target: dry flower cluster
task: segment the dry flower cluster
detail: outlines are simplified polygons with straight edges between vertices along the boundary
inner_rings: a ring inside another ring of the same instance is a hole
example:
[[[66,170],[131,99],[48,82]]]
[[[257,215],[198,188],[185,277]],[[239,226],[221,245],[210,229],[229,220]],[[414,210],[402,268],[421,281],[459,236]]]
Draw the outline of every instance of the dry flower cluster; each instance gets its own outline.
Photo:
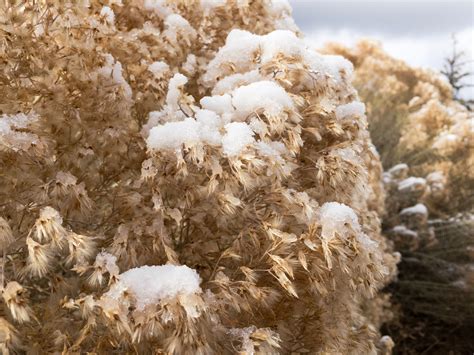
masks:
[[[391,288],[397,301],[402,307],[402,320],[396,341],[401,352],[431,351],[460,353],[472,351],[468,337],[474,327],[474,182],[474,114],[452,99],[452,89],[438,74],[431,71],[414,68],[401,61],[391,57],[376,43],[365,40],[353,48],[347,48],[338,44],[330,44],[321,52],[345,55],[355,66],[354,84],[362,100],[366,103],[371,135],[385,165],[384,182],[387,196],[384,220],[384,233],[395,242],[395,249],[402,251],[402,263],[400,267],[400,280]]]
[[[388,169],[399,163],[408,163],[412,175],[423,177],[433,173],[443,186],[437,194],[432,194],[429,204],[431,211],[441,218],[456,212],[465,212],[473,209],[474,203],[472,189],[474,185],[474,114],[452,98],[452,88],[439,74],[429,70],[410,67],[404,62],[388,55],[377,43],[365,40],[360,42],[352,49],[336,44],[329,44],[322,52],[342,55],[351,61],[355,68],[354,84],[361,98],[366,104],[372,139],[380,154],[384,167]]]
[[[379,214],[383,211],[382,169],[367,129],[364,107],[351,84],[352,65],[342,57],[317,54],[299,39],[286,1],[206,1],[122,0],[69,2],[45,1],[9,1],[1,6],[0,141],[1,181],[0,231],[2,254],[2,295],[0,339],[2,351],[107,353],[118,352],[193,354],[230,353],[366,353],[391,350],[391,339],[377,335],[385,296],[371,300],[394,275],[397,258],[380,234]]]

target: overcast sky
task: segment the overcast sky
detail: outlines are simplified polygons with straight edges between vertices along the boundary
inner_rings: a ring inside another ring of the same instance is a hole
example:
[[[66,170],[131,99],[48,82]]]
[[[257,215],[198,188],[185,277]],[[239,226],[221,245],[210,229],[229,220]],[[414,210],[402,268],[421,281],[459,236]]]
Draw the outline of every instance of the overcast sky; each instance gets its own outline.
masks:
[[[438,70],[442,68],[443,58],[450,52],[451,44],[451,35],[455,33],[459,42],[459,47],[466,51],[471,62],[474,58],[474,1],[446,0],[442,1],[416,0],[412,1],[404,0],[372,0],[289,0],[293,8],[293,16],[297,24],[309,41],[313,42],[316,46],[320,46],[329,41],[335,41],[350,45],[354,44],[358,38],[365,37],[381,40],[385,49],[392,55],[404,60],[413,65],[428,67]],[[474,97],[474,90],[469,91],[468,96]],[[474,63],[470,62],[471,68],[474,73]]]

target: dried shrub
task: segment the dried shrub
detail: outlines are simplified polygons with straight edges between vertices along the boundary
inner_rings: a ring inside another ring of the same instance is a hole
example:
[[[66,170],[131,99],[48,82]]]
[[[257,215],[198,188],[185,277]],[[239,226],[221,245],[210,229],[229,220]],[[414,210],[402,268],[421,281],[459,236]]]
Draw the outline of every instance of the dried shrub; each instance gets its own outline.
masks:
[[[308,48],[298,36],[285,2],[255,1],[109,1],[107,5],[94,0],[84,4],[48,1],[11,2],[1,6],[2,92],[0,96],[1,224],[4,278],[1,345],[4,351],[124,353],[278,353],[303,352],[354,353],[389,352],[394,342],[377,334],[388,297],[376,293],[394,276],[397,257],[380,233],[379,213],[383,210],[382,169],[367,129],[365,109],[351,83],[352,65],[342,57],[321,55]]]
[[[340,54],[351,60],[355,67],[354,85],[357,89],[361,98],[367,104],[367,115],[370,123],[369,127],[374,144],[379,152],[384,167],[388,169],[399,163],[408,164],[413,175],[423,177],[436,172],[443,175],[444,192],[431,196],[430,211],[440,217],[445,217],[458,212],[472,211],[474,178],[474,149],[472,135],[472,129],[474,122],[474,115],[458,102],[452,99],[452,88],[439,73],[430,70],[411,67],[404,62],[391,57],[376,43],[366,40],[359,42],[355,48],[348,48],[335,44],[328,45],[322,52]]]
[[[388,288],[399,307],[398,318],[384,328],[394,339],[396,344],[395,351],[399,353],[463,353],[472,352],[473,346],[469,335],[474,328],[473,311],[474,307],[472,270],[474,243],[473,207],[474,203],[474,154],[472,134],[474,119],[473,113],[452,98],[453,89],[441,77],[439,73],[411,67],[404,62],[391,57],[376,44],[369,41],[362,41],[353,49],[334,44],[329,45],[323,52],[340,54],[349,58],[355,67],[354,85],[367,106],[369,126],[374,143],[380,153],[383,164],[387,170],[384,174],[384,183],[386,191],[386,211],[383,224],[384,232],[393,242],[402,255],[398,280]]]

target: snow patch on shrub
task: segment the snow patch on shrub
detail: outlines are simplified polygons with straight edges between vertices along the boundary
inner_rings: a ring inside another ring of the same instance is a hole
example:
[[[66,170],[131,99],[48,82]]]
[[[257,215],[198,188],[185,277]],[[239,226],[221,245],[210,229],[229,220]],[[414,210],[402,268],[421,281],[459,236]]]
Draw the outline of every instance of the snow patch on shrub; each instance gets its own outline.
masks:
[[[361,102],[357,101],[353,101],[353,102],[347,104],[341,105],[337,107],[335,112],[336,114],[336,118],[339,120],[349,117],[364,117],[365,113],[365,104]]]
[[[224,154],[228,156],[234,156],[239,155],[244,148],[249,145],[255,142],[253,135],[254,134],[250,127],[246,123],[240,122],[232,122],[225,126],[227,132],[224,136],[222,142]]]
[[[119,281],[111,287],[105,296],[114,299],[119,299],[124,291],[132,292],[136,299],[138,309],[143,309],[145,306],[158,303],[164,299],[176,297],[181,294],[183,295],[198,294],[202,292],[200,285],[201,280],[197,272],[187,266],[183,265],[178,266],[174,265],[162,265],[160,266],[144,266],[131,269],[119,275]]]
[[[412,214],[416,214],[427,215],[428,213],[428,211],[425,205],[421,203],[419,203],[414,206],[406,208],[405,208],[399,213],[402,215]]]
[[[256,112],[261,109],[266,113],[270,115],[278,115],[286,108],[293,108],[293,102],[285,90],[280,86],[274,82],[268,81],[259,81],[248,85],[237,88],[233,93],[232,103],[241,116],[246,116],[252,112]]]

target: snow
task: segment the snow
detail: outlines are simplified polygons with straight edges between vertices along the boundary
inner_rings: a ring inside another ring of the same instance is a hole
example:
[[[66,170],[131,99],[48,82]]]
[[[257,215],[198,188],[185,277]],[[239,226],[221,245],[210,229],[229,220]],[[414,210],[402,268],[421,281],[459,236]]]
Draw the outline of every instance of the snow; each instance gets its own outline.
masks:
[[[243,73],[238,73],[231,75],[225,77],[218,82],[214,87],[212,91],[213,95],[226,93],[232,91],[238,87],[243,85],[247,85],[253,82],[265,80],[265,78],[260,74],[259,70],[254,70]]]
[[[118,60],[114,65],[112,71],[112,77],[115,83],[122,85],[124,88],[125,94],[127,97],[131,97],[132,92],[130,87],[128,83],[123,76],[122,71],[122,65]]]
[[[110,25],[114,25],[115,17],[115,15],[112,9],[108,6],[103,6],[100,12],[100,16],[105,18],[106,22]]]
[[[291,30],[297,33],[299,30],[294,21],[292,15],[291,17],[292,9],[290,5],[289,6],[289,1],[285,0],[273,0],[271,1],[267,1],[263,3],[267,11],[270,15],[274,17],[274,25],[276,29],[286,29]]]
[[[445,180],[445,177],[442,171],[434,171],[427,175],[426,180],[430,182],[441,182]]]
[[[350,162],[356,164],[360,164],[361,161],[360,158],[355,150],[348,147],[344,148],[334,149],[331,151],[331,155],[336,155],[348,162]]]
[[[409,237],[415,238],[418,236],[417,232],[413,231],[402,225],[396,225],[392,230],[394,233]]]
[[[443,172],[439,171],[436,171],[432,172],[426,176],[426,180],[430,186],[431,191],[434,192],[438,192],[444,190],[446,181],[446,177],[444,176]]]
[[[263,45],[261,57],[262,63],[266,63],[272,60],[276,56],[280,53],[290,56],[301,56],[307,47],[304,44],[301,39],[297,38],[295,33],[291,31],[283,30],[276,30],[264,36],[262,36],[261,41]]]
[[[345,118],[359,118],[364,116],[365,114],[365,105],[361,102],[357,101],[353,101],[353,102],[347,104],[341,105],[337,107],[335,112],[336,116],[336,119],[341,120]]]
[[[227,4],[227,0],[201,0],[200,3],[204,11],[209,11],[214,9],[215,8],[219,7],[223,7]]]
[[[147,138],[148,148],[159,150],[173,150],[180,149],[182,145],[189,146],[205,143],[217,146],[222,145],[224,154],[229,157],[239,155],[245,147],[255,142],[253,136],[255,131],[262,136],[267,133],[265,124],[255,119],[251,120],[251,126],[244,122],[231,122],[245,120],[251,113],[263,110],[266,114],[277,115],[282,111],[293,107],[293,101],[283,88],[271,81],[262,81],[239,87],[230,94],[203,97],[200,101],[203,108],[197,111],[195,119],[191,117],[185,117],[179,109],[178,101],[181,91],[181,87],[187,83],[187,79],[184,75],[177,73],[170,79],[165,110],[150,112],[148,123],[143,128],[143,133]],[[278,152],[274,147],[265,147],[261,144],[260,151],[276,156]],[[169,114],[174,118],[172,122],[166,122]],[[222,136],[223,127],[227,133]]]
[[[361,228],[356,214],[352,208],[344,204],[336,202],[328,202],[323,204],[319,210],[320,221],[322,228],[321,235],[322,239],[328,241],[332,239],[337,235],[344,239],[350,234],[355,233],[357,239],[364,248],[368,250],[373,250],[378,244],[361,231]]]
[[[246,123],[240,122],[233,122],[224,126],[227,132],[224,136],[222,140],[223,151],[225,155],[230,157],[239,155],[244,148],[249,145],[255,142],[253,137],[254,133],[250,127]]]
[[[257,35],[244,30],[234,29],[229,33],[225,44],[219,51],[214,58],[209,64],[207,72],[203,75],[203,82],[210,87],[215,85],[215,82],[227,75],[238,73],[244,73],[249,71],[255,69],[255,62],[262,66],[274,60],[281,54],[288,57],[300,58],[304,64],[308,65],[309,72],[316,74],[325,74],[336,80],[340,79],[342,71],[351,76],[353,69],[352,64],[341,56],[322,55],[311,49],[305,41],[297,37],[294,32],[286,30],[277,30],[262,36]],[[302,80],[301,84],[311,88],[314,79],[308,76],[307,80]],[[230,63],[235,70],[229,71]]]
[[[246,123],[240,122],[235,122],[229,123],[224,126],[226,133],[222,136],[219,129],[222,127],[222,119],[215,112],[206,109],[200,110],[196,113],[196,119],[187,116],[183,121],[173,122],[168,122],[164,124],[153,127],[150,131],[147,140],[147,145],[150,149],[161,150],[175,150],[179,149],[184,145],[188,147],[204,143],[216,146],[222,145],[224,155],[231,157],[239,155],[245,147],[255,142],[253,137],[254,133],[250,127]],[[275,145],[272,149],[277,151],[275,147],[280,145]]]
[[[253,119],[250,127],[246,122],[234,122],[246,118],[250,113],[263,110],[268,114],[278,114],[283,110],[293,106],[293,102],[284,89],[274,82],[266,81],[257,82],[236,89],[231,95],[227,94],[203,97],[200,101],[203,108],[196,112],[195,118],[187,117],[180,121],[166,122],[166,112],[170,113],[178,107],[178,100],[180,93],[180,89],[187,81],[186,77],[181,74],[177,74],[170,80],[167,98],[167,106],[166,110],[150,113],[149,121],[144,127],[146,131],[152,126],[148,133],[147,144],[150,149],[163,150],[178,150],[184,145],[188,147],[205,143],[216,146],[222,145],[224,156],[233,157],[239,155],[245,147],[255,143],[254,132],[261,134],[261,138],[266,132],[264,123]],[[258,150],[265,155],[277,156],[283,151],[281,143],[274,142],[269,145],[259,143]]]
[[[161,110],[163,111],[153,111],[148,114],[148,121],[143,126],[141,132],[144,138],[147,138],[151,129],[152,128],[160,124],[162,124],[166,122],[167,115],[165,110]]]
[[[277,158],[278,158],[287,151],[287,150],[286,146],[282,143],[273,141],[269,142],[258,141],[255,145],[260,154],[260,155],[268,157]]]
[[[179,149],[184,144],[187,146],[191,146],[200,142],[200,134],[199,136],[200,124],[195,119],[188,117],[184,121],[174,122],[170,122],[154,127],[150,130],[148,139],[147,140],[147,144],[149,148],[158,150]]]
[[[437,137],[436,137],[432,147],[436,149],[445,149],[451,146],[455,146],[461,139],[461,137],[455,134],[447,132],[443,132]]]
[[[132,90],[130,86],[123,76],[122,64],[118,61],[116,61],[112,55],[108,54],[105,57],[106,61],[106,65],[98,69],[97,73],[102,76],[106,78],[112,77],[113,81],[118,85],[122,86],[126,98],[130,99],[132,96]]]
[[[201,140],[209,144],[214,145],[220,145],[222,141],[221,135],[218,129],[222,125],[222,121],[220,117],[214,112],[209,110],[203,109],[205,110],[199,110],[196,114],[196,118],[197,122],[201,125],[199,132]]]
[[[252,145],[260,155],[276,157],[283,153],[281,145],[264,141],[268,135],[267,125],[259,119],[258,114],[264,114],[269,118],[282,115],[295,109],[295,104],[290,94],[275,81],[263,80],[259,70],[255,68],[255,60],[262,65],[276,59],[282,53],[289,56],[300,57],[315,68],[324,72],[339,72],[347,63],[337,58],[323,56],[312,50],[291,31],[277,30],[263,36],[256,35],[242,30],[232,30],[227,38],[225,46],[221,48],[209,65],[202,79],[204,83],[219,79],[214,85],[213,96],[207,96],[200,99],[201,110],[194,105],[195,118],[186,116],[179,106],[179,101],[182,89],[188,80],[183,74],[176,73],[169,82],[165,108],[150,114],[148,123],[142,128],[142,133],[147,140],[148,148],[155,149],[179,150],[183,145],[188,146],[207,144],[217,146],[221,145],[225,156],[234,157],[240,154],[247,146]],[[365,107],[362,103],[355,101],[339,108],[340,115],[364,115]],[[166,19],[166,26],[185,26],[188,22],[178,15],[169,15]],[[159,64],[149,70],[160,72],[166,66]],[[221,72],[232,66],[237,67],[226,76]],[[254,133],[259,134],[260,142],[255,145]],[[354,157],[343,151],[340,153],[354,161]],[[325,61],[337,63],[325,66]],[[313,83],[314,78],[308,74],[308,79]],[[192,58],[191,63],[197,58]]]
[[[241,116],[245,117],[254,112],[262,110],[269,115],[278,115],[285,109],[293,107],[293,101],[283,88],[274,82],[268,81],[260,81],[248,85],[242,86],[233,91],[232,96],[232,103]]]
[[[385,335],[381,337],[379,341],[381,346],[381,348],[392,350],[395,345],[395,344],[391,337],[387,335]]]
[[[159,15],[160,17],[164,17],[169,14],[171,13],[171,11],[166,5],[167,0],[145,0],[144,3],[144,7],[146,10],[153,11]]]
[[[211,110],[219,114],[229,113],[234,111],[232,104],[232,98],[228,93],[223,95],[208,96],[201,98],[200,103],[203,108]]]
[[[165,37],[167,37],[173,42],[177,40],[177,34],[178,32],[186,36],[195,36],[196,32],[194,28],[190,25],[188,21],[180,15],[175,13],[172,13],[166,17],[164,22],[166,29],[164,33]]]
[[[197,59],[195,55],[193,54],[189,54],[187,57],[186,61],[183,65],[182,67],[188,74],[192,75],[195,73],[197,65]]]
[[[399,180],[405,178],[408,172],[409,168],[407,164],[402,163],[394,166],[387,171],[383,173],[383,182],[386,184],[392,183],[393,180]]]
[[[180,89],[188,82],[188,79],[183,75],[177,72],[169,81],[168,91],[166,99],[166,102],[170,109],[174,111],[178,110],[179,106],[178,105],[178,101],[181,93]]]
[[[191,27],[188,21],[178,14],[171,14],[166,17],[165,22],[165,26],[167,26],[173,28],[186,28]]]
[[[268,132],[267,126],[263,121],[256,117],[252,117],[249,123],[249,125],[255,133],[259,134],[262,137],[269,133]]]
[[[255,143],[254,134],[257,133],[263,140],[268,135],[267,126],[253,114],[264,114],[268,117],[277,116],[293,110],[295,105],[291,96],[276,82],[262,79],[259,69],[255,69],[255,60],[262,65],[276,59],[280,54],[303,58],[305,63],[315,72],[337,73],[349,64],[340,58],[321,55],[312,50],[291,31],[277,30],[263,36],[256,35],[242,30],[233,30],[228,35],[225,46],[221,48],[208,66],[208,70],[203,77],[203,83],[220,80],[214,83],[213,96],[203,97],[200,101],[202,110],[196,114],[196,118],[186,116],[179,107],[179,100],[183,87],[189,80],[182,74],[176,73],[169,82],[166,104],[163,110],[151,113],[148,122],[142,129],[142,133],[147,139],[148,147],[152,149],[180,149],[183,144],[187,146],[206,143],[214,145],[222,145],[224,155],[231,157],[238,155],[249,145]],[[340,117],[364,115],[365,107],[362,103],[355,101],[337,108]],[[282,152],[262,140],[256,147],[259,154],[276,156]],[[165,22],[165,26],[187,27],[187,21],[178,15],[169,15]],[[150,70],[158,76],[166,66],[157,62],[150,66]],[[237,67],[226,76],[221,72],[230,67]],[[308,79],[313,83],[314,78],[308,75]],[[190,62],[195,64],[196,58],[191,58]],[[328,66],[324,62],[333,63]],[[284,1],[280,6],[286,6]]]
[[[329,203],[324,203],[320,209],[320,216],[322,228],[321,236],[327,240],[331,240],[336,232],[341,233],[341,230],[345,223],[351,225],[355,231],[360,230],[360,225],[359,225],[357,216],[353,210],[349,207],[347,205],[336,202],[327,202]]]
[[[200,285],[201,280],[196,270],[192,269],[187,266],[183,265],[178,266],[174,265],[162,265],[158,266],[144,266],[131,269],[119,275],[119,280],[110,289],[105,296],[119,300],[124,291],[132,292],[136,299],[137,303],[137,309],[142,310],[145,306],[159,303],[162,300],[172,298],[181,295],[185,295],[198,294],[202,292]]]
[[[415,214],[427,215],[428,213],[428,211],[425,205],[420,203],[419,203],[414,206],[403,209],[400,213],[400,215]]]
[[[194,146],[204,143],[217,146],[222,144],[222,137],[219,131],[222,125],[222,120],[215,112],[205,109],[196,111],[196,119],[187,116],[183,121],[169,122],[151,128],[147,140],[147,144],[149,148],[157,150],[176,150],[181,148],[183,144],[188,147]]]
[[[426,181],[424,178],[416,177],[409,177],[409,178],[402,180],[398,185],[398,189],[399,191],[404,190],[410,190],[415,189],[426,186]]]
[[[389,173],[392,175],[396,175],[397,176],[400,174],[407,172],[409,168],[407,164],[403,163],[399,164],[398,164],[389,169],[388,172]]]
[[[28,148],[33,143],[37,142],[38,138],[36,135],[29,133],[16,131],[16,129],[23,129],[32,123],[36,122],[38,119],[38,115],[33,112],[28,114],[20,113],[13,115],[0,115],[0,144],[7,146],[16,151]]]
[[[319,68],[319,70],[332,76],[336,80],[340,79],[340,73],[341,71],[345,72],[348,77],[351,78],[353,71],[353,67],[352,63],[343,57],[338,55],[326,55],[324,56],[318,56],[313,59],[314,63],[313,62],[313,67]]]
[[[161,78],[165,72],[169,71],[169,67],[168,64],[162,61],[156,61],[149,65],[148,70],[157,78]]]
[[[18,128],[16,129],[26,128],[29,124],[34,122],[38,120],[38,116],[33,112],[27,115],[23,113],[19,113],[14,115],[5,115],[0,116],[0,134],[9,134],[12,128]]]
[[[243,30],[236,29],[231,31],[228,35],[224,46],[218,52],[213,60],[208,64],[208,70],[203,77],[204,81],[209,82],[216,80],[220,74],[222,65],[227,62],[231,62],[240,68],[247,68],[246,72],[250,69],[251,63],[250,59],[255,55],[258,49],[260,41],[260,36],[251,33]]]

